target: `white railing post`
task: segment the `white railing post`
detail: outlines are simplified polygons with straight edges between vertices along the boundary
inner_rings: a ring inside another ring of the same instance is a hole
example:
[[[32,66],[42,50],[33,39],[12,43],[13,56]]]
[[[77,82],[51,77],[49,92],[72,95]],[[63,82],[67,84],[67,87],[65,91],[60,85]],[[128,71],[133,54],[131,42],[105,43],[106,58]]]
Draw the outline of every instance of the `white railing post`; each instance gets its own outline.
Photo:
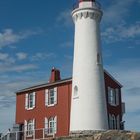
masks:
[[[29,133],[28,129],[26,132],[25,130],[21,131],[17,131],[9,132],[3,135],[1,135],[0,140],[9,140],[13,139],[16,140],[20,140],[21,135],[23,138],[23,140],[28,140],[30,137],[33,139],[31,140],[36,140],[36,136],[40,139],[45,139],[47,136],[55,138],[56,134],[54,133],[49,133],[51,132],[50,129],[42,128],[38,129],[35,129],[31,132],[34,132],[32,134],[32,138],[31,135],[30,135],[28,139],[28,133],[29,135],[28,131]],[[41,132],[43,132],[38,134],[40,135],[36,135],[38,131]]]
[[[24,140],[26,140],[26,131],[24,131]]]
[[[16,132],[16,140],[18,140],[18,132]]]
[[[43,140],[45,137],[45,129],[43,127]]]
[[[35,128],[33,131],[33,140],[35,140]]]
[[[7,136],[7,140],[10,140],[10,133],[8,131]]]

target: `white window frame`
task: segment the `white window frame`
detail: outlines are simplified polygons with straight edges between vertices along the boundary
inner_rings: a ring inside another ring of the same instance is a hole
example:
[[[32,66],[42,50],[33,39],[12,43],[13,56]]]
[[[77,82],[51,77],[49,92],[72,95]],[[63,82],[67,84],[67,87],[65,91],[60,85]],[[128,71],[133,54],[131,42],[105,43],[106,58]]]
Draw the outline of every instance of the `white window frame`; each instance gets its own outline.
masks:
[[[110,115],[112,114],[109,114],[109,126],[111,130],[114,130],[115,129],[116,131],[117,127],[117,120],[114,114]]]
[[[120,115],[118,115],[116,119],[117,121],[117,129],[120,130]]]
[[[116,119],[115,115],[112,115],[112,119],[113,129],[116,129],[117,127]]]
[[[115,106],[119,105],[119,89],[118,88],[114,89],[115,88],[108,87],[108,103],[113,106]]]
[[[112,131],[113,127],[112,116],[113,115],[109,114],[109,127]]]
[[[45,134],[48,134],[48,119],[49,118],[45,117],[45,128],[44,126],[45,130]]]
[[[49,89],[47,89],[45,91],[45,105],[48,107],[55,106],[57,103],[57,87]]]
[[[32,137],[34,135],[35,125],[35,119],[31,119],[33,120],[30,120],[26,121],[26,119],[24,125],[25,137]]]
[[[97,63],[98,65],[102,64],[102,59],[100,53],[97,53]]]
[[[49,120],[48,125],[49,125],[48,129],[49,127],[49,134],[54,134],[55,130],[54,131],[55,127],[55,124],[54,117],[51,117]]]
[[[36,93],[34,92],[30,93],[27,93],[25,96],[25,109],[27,110],[31,110],[35,108],[35,99]]]
[[[49,135],[53,135],[57,133],[57,116],[53,117],[50,117],[49,120],[46,116],[45,121],[45,134]]]
[[[119,88],[117,88],[115,89],[116,101],[115,99],[116,105],[119,105],[120,103],[119,97],[120,99],[119,92]]]

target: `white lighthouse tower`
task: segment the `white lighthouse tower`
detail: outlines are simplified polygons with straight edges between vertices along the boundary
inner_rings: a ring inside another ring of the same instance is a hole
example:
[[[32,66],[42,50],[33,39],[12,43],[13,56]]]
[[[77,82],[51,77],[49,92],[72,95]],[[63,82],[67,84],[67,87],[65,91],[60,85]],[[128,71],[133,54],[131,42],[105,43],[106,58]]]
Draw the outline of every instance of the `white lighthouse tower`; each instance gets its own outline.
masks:
[[[102,12],[100,8],[97,4],[95,0],[79,0],[79,4],[77,8],[73,10],[72,15],[75,25],[75,31],[74,52],[73,73],[72,94],[71,111],[70,128],[70,132],[82,131],[89,130],[104,130],[108,129],[108,121],[106,103],[105,91],[104,78],[104,74],[102,60],[102,56],[100,44],[100,23],[102,15]]]

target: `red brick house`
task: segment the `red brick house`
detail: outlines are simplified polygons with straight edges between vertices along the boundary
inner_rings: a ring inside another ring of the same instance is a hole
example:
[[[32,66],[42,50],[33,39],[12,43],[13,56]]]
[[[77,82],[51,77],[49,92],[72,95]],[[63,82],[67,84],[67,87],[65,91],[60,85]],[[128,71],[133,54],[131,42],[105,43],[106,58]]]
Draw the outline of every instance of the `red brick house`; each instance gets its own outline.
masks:
[[[65,79],[61,79],[60,76],[60,71],[54,68],[53,68],[51,72],[51,76],[49,82],[45,84],[35,86],[27,88],[17,92],[16,95],[16,124],[20,124],[21,125],[24,132],[24,136],[28,139],[33,138],[42,138],[50,136],[65,136],[69,135],[70,121],[70,109],[71,105],[72,83],[72,78]],[[105,86],[106,92],[107,109],[108,113],[108,121],[110,129],[124,129],[124,126],[122,118],[124,113],[124,103],[122,103],[121,92],[122,85],[116,80],[106,71],[104,71]]]

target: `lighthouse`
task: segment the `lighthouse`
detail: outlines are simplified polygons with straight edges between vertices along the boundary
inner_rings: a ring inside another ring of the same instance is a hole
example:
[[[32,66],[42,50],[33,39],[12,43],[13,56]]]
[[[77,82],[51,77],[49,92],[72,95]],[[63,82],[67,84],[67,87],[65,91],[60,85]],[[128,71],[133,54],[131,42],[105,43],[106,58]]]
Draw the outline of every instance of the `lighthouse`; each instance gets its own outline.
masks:
[[[106,102],[105,92],[104,75],[102,57],[101,47],[100,34],[100,23],[103,13],[99,5],[95,0],[79,0],[78,5],[79,6],[72,11],[72,16],[75,26],[74,49],[73,75],[72,92],[71,108],[70,127],[70,132],[82,131],[91,130],[107,130],[108,128],[108,122]]]

